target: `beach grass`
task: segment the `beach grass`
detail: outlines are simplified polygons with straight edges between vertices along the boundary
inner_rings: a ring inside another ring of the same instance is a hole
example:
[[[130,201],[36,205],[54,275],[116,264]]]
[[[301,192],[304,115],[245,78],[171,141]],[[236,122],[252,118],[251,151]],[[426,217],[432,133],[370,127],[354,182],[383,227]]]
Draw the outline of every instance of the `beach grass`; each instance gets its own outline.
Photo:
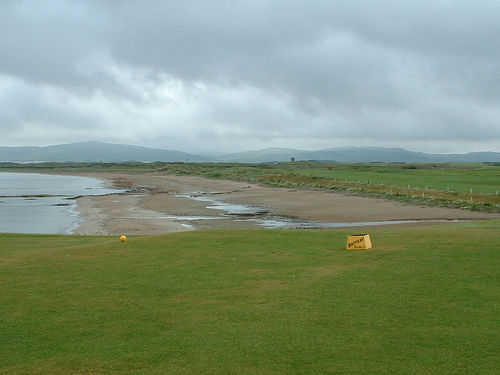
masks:
[[[0,374],[497,374],[500,354],[500,221],[469,223],[367,228],[375,248],[368,251],[345,251],[346,236],[354,230],[264,230],[198,231],[156,236],[130,236],[125,245],[116,237],[24,235],[0,235]]]

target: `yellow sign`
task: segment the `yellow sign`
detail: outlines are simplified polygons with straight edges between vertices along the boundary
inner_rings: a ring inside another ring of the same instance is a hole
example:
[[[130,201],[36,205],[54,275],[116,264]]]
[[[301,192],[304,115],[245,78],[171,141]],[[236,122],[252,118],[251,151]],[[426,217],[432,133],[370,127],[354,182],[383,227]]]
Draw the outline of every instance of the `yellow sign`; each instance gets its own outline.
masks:
[[[347,250],[364,250],[371,249],[372,245],[370,237],[368,234],[360,234],[356,235],[352,235],[348,237],[347,242]]]
[[[121,235],[120,237],[120,241],[123,243],[125,243],[127,241],[127,237],[125,235]]]

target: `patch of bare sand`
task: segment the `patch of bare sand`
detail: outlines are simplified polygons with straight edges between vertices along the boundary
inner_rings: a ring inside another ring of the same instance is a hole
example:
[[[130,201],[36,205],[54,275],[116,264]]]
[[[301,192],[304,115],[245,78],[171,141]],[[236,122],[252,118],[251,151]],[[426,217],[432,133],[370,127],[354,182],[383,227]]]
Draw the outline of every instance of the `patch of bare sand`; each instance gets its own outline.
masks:
[[[78,199],[78,210],[84,221],[74,232],[76,234],[96,234],[100,235],[107,234],[119,234],[123,233],[132,234],[157,234],[192,230],[191,227],[164,218],[164,215],[157,211],[146,209],[141,207],[140,201],[142,197],[135,195],[112,195],[108,196],[84,197]]]
[[[352,196],[324,191],[302,190],[295,190],[280,188],[274,188],[232,181],[214,180],[190,176],[151,176],[151,181],[154,185],[173,192],[184,193],[200,191],[217,193],[213,197],[224,202],[249,205],[261,207],[269,210],[276,215],[300,219],[330,222],[357,222],[395,220],[424,220],[447,219],[488,219],[500,217],[500,215],[454,209],[434,207],[422,207],[403,204],[399,202],[380,199]],[[149,203],[151,207],[155,205],[156,198],[153,194]],[[139,180],[143,183],[146,176],[142,176]]]
[[[450,219],[481,219],[499,217],[497,215],[454,209],[435,207],[422,207],[403,204],[399,202],[380,199],[352,196],[322,191],[298,191],[282,189],[278,190],[273,188],[263,188],[243,193],[235,193],[228,198],[228,202],[245,202],[249,204],[270,208],[277,214],[281,216],[292,217],[301,219],[328,222],[364,222],[398,220],[427,220]]]
[[[492,214],[455,209],[413,206],[387,200],[352,196],[323,191],[303,190],[295,190],[268,187],[233,181],[214,180],[193,176],[178,176],[150,174],[80,173],[80,175],[104,179],[114,186],[145,192],[144,196],[130,195],[91,197],[85,197],[78,200],[80,213],[86,220],[76,232],[84,234],[117,233],[163,233],[190,229],[185,224],[192,224],[195,228],[255,227],[255,223],[244,221],[236,221],[223,216],[221,211],[207,208],[207,202],[201,202],[179,197],[176,195],[197,192],[209,193],[210,197],[229,203],[257,206],[268,210],[274,215],[323,222],[363,222],[397,220],[480,219],[500,218],[499,214]],[[165,215],[174,216],[200,216],[217,218],[212,220],[198,220],[180,221],[165,219]]]

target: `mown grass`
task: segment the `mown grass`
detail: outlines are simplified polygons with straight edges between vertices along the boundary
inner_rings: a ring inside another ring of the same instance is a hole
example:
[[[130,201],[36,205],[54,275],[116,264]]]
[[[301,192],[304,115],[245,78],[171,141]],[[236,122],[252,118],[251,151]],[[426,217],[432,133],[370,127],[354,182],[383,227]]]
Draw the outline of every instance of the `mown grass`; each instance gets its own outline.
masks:
[[[378,227],[370,230],[375,250],[351,252],[344,250],[347,231],[276,231],[262,230],[193,232],[160,236],[131,237],[125,246],[115,237],[0,235],[0,374],[497,374],[500,351],[500,272],[500,221],[406,227]]]

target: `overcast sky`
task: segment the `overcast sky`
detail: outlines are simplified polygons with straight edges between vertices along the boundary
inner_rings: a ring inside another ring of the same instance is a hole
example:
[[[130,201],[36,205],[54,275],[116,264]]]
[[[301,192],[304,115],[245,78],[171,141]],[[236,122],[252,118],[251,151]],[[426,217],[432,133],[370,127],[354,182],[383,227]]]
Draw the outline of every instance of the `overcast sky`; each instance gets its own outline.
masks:
[[[500,2],[496,0],[462,1],[458,0],[296,1],[292,0],[160,1],[95,0],[77,1],[1,0],[0,5],[0,126],[2,146],[45,145],[92,140],[141,145],[194,152],[211,151],[234,151],[275,147],[316,149],[345,146],[397,146],[414,150],[436,152],[500,151]]]

